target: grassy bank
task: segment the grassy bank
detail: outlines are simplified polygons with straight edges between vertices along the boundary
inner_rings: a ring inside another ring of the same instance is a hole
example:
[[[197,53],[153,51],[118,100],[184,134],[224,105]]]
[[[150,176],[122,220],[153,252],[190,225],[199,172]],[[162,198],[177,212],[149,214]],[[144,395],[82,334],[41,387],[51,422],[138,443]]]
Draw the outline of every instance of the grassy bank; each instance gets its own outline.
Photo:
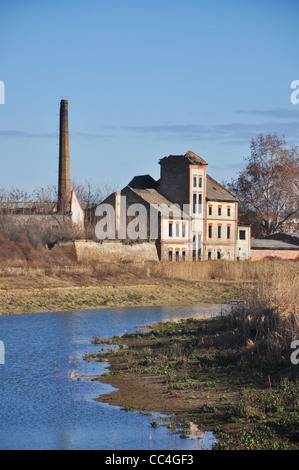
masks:
[[[294,284],[298,286],[298,270],[283,276],[272,275],[260,282],[253,293],[248,296],[246,305],[233,310],[230,315],[204,320],[187,319],[174,323],[170,322],[151,326],[151,331],[145,333],[127,334],[121,337],[105,339],[95,338],[95,342],[121,345],[119,349],[113,349],[86,357],[87,360],[108,361],[110,372],[98,379],[117,387],[117,391],[99,398],[99,400],[123,407],[128,410],[140,410],[173,412],[193,422],[201,429],[214,431],[218,439],[217,447],[221,449],[299,449],[299,391],[298,366],[292,364],[290,358],[292,351],[290,347],[291,340],[299,338],[298,291],[294,291]]]
[[[191,305],[201,303],[226,303],[234,299],[239,299],[246,294],[252,283],[227,281],[202,281],[162,280],[158,278],[118,277],[98,279],[93,277],[85,276],[78,278],[72,273],[58,277],[44,273],[31,271],[26,273],[14,270],[12,275],[8,276],[3,271],[0,277],[0,311],[2,315],[25,313],[74,310],[111,307],[118,308],[122,307],[141,306]]]
[[[189,305],[199,303],[224,303],[237,299],[244,299],[253,286],[270,276],[283,276],[298,269],[299,264],[295,262],[286,262],[272,261],[252,263],[248,262],[240,263],[218,261],[197,263],[145,263],[102,263],[80,264],[68,258],[68,262],[63,258],[64,265],[60,265],[44,259],[33,262],[16,261],[3,263],[0,267],[0,314],[8,314],[110,307],[121,307],[151,305]]]

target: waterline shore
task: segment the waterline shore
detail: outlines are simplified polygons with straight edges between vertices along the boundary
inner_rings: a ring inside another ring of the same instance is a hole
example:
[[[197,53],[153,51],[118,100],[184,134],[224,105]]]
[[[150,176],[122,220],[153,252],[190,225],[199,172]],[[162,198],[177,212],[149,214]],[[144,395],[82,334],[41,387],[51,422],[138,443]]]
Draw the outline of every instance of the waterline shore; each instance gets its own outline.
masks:
[[[27,263],[20,265],[7,264],[0,266],[0,315],[27,313],[94,309],[108,307],[118,308],[136,306],[185,306],[203,303],[228,303],[232,300],[243,300],[253,288],[269,277],[285,278],[296,273],[298,263],[281,261],[245,262],[239,263],[220,261],[209,261],[198,263],[96,263],[85,265],[73,262],[64,266],[47,264],[42,258],[36,266]]]
[[[78,280],[70,276],[60,279],[49,276],[36,274],[23,276],[0,276],[0,315],[57,311],[83,310],[110,307],[116,308],[140,306],[184,306],[202,303],[226,303],[231,300],[242,299],[252,286],[253,282],[215,281],[187,281],[172,279],[119,279],[115,278],[98,281],[92,279]]]
[[[109,372],[97,379],[116,388],[116,390],[106,395],[102,395],[96,400],[122,407],[128,411],[151,411],[173,413],[182,419],[192,421],[201,431],[211,431],[217,436],[219,449],[298,449],[297,415],[298,379],[295,368],[289,365],[258,364],[243,356],[244,352],[230,344],[230,329],[225,316],[206,319],[184,319],[180,321],[150,325],[152,330],[145,333],[127,334],[121,337],[116,337],[100,340],[98,344],[119,344],[119,349],[110,349],[86,356],[85,360],[108,361]]]

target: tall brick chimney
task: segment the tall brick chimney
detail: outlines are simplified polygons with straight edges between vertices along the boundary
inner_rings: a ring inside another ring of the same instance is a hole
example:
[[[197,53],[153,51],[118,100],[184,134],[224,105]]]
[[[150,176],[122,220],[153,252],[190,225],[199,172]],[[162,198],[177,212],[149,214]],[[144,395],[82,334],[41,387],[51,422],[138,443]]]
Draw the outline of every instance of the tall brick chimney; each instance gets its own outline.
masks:
[[[59,152],[59,171],[58,194],[58,212],[61,214],[69,214],[71,207],[71,185],[70,162],[69,137],[68,114],[68,100],[61,100],[60,107],[60,129]]]

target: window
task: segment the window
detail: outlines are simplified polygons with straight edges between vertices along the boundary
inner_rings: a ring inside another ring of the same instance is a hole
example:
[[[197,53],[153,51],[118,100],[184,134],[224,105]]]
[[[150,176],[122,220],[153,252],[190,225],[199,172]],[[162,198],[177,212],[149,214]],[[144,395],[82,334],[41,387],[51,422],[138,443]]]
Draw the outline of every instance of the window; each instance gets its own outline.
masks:
[[[218,207],[218,216],[221,216],[221,207]]]
[[[212,238],[212,225],[209,225],[208,230],[208,234],[209,238]]]
[[[218,226],[218,238],[221,238],[221,226]]]
[[[197,199],[197,195],[195,194],[193,194],[193,213],[196,213],[196,207]]]
[[[172,261],[172,252],[170,249],[169,254],[169,261]]]
[[[176,223],[176,237],[179,237],[180,228],[179,223]]]
[[[202,248],[201,247],[201,246],[202,240],[201,242],[202,237],[199,233],[198,238],[198,249]]]
[[[193,261],[196,260],[196,238],[194,234],[193,237]]]
[[[239,233],[239,239],[242,240],[246,240],[246,231],[244,230],[240,230]]]
[[[199,188],[203,187],[202,186],[202,179],[203,178],[199,177],[198,184]]]
[[[193,177],[193,187],[196,187],[197,185],[197,177]]]
[[[200,261],[201,255],[201,235],[198,235],[198,258]]]
[[[172,237],[173,235],[173,224],[171,223],[169,223],[169,237]]]
[[[231,209],[229,206],[227,209],[227,216],[230,217],[231,215]]]
[[[209,215],[212,215],[212,206],[209,206]]]
[[[202,199],[202,194],[199,194],[198,197],[198,213],[201,213]]]
[[[182,228],[182,237],[185,238],[186,236],[186,225],[187,224],[183,223]]]
[[[230,231],[231,227],[229,226],[227,226],[227,239],[230,239],[230,237],[231,229]]]
[[[211,259],[212,254],[210,250],[208,253],[208,260],[212,260]]]
[[[186,257],[186,252],[184,251],[182,251],[182,261],[185,261]]]
[[[221,259],[221,251],[218,250],[217,253],[217,259]]]

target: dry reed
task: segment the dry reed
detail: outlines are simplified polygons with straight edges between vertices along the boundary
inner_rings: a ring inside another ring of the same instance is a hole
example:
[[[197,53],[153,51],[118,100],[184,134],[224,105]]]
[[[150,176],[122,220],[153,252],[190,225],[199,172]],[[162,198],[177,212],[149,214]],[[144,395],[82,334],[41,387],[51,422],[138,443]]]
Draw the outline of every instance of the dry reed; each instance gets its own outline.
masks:
[[[246,347],[248,355],[259,360],[264,358],[275,362],[279,362],[289,360],[291,352],[290,345],[293,340],[299,339],[299,266],[295,263],[291,264],[275,263],[269,271],[266,276],[258,283],[253,291],[249,292],[245,305],[234,308],[231,313],[229,319],[231,326],[234,330],[236,340]]]

